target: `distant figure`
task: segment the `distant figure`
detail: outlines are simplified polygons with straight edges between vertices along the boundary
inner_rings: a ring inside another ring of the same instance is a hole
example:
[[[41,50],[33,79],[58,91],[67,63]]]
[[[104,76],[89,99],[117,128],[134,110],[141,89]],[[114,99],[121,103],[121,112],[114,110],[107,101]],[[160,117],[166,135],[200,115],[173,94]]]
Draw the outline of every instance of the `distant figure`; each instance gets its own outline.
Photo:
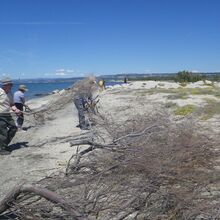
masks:
[[[14,103],[17,109],[20,109],[18,110],[22,111],[21,114],[17,115],[16,125],[18,129],[22,130],[22,126],[24,121],[24,114],[22,112],[23,112],[25,104],[25,95],[24,93],[28,90],[25,85],[20,85],[18,89],[19,90],[14,93]]]
[[[21,113],[19,109],[17,109],[13,102],[13,99],[11,91],[13,84],[10,78],[6,77],[8,78],[4,78],[1,80],[0,97],[0,153],[1,155],[5,155],[10,154],[10,150],[8,149],[8,145],[11,141],[15,134],[16,134],[17,128],[13,119],[10,113],[10,110],[14,111],[15,113],[19,115]]]
[[[85,111],[86,111],[88,106],[92,101],[93,100],[92,95],[93,95],[92,93],[95,88],[97,88],[96,86],[96,82],[94,77],[89,77],[91,78],[86,78],[82,80],[75,84],[74,89],[74,95],[73,100],[76,107],[78,111],[79,123],[80,124],[76,126],[78,127],[82,130],[88,130],[90,129],[90,125],[88,121],[86,120],[85,115]]]
[[[106,80],[102,79],[98,81],[98,84],[101,90],[101,91],[105,90],[105,81]]]
[[[124,78],[124,83],[127,83],[127,77]]]

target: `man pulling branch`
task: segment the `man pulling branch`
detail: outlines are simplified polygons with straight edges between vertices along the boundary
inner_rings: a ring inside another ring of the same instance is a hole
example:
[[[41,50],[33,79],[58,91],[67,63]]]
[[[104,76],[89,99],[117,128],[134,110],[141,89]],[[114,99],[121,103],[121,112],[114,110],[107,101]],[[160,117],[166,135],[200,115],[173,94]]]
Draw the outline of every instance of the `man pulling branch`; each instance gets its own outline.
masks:
[[[10,152],[8,148],[8,144],[10,143],[12,139],[15,135],[17,131],[17,128],[13,119],[10,113],[10,109],[11,110],[20,116],[21,112],[14,104],[13,99],[11,91],[13,84],[10,78],[6,77],[1,80],[0,97],[0,155],[5,155],[10,154]]]

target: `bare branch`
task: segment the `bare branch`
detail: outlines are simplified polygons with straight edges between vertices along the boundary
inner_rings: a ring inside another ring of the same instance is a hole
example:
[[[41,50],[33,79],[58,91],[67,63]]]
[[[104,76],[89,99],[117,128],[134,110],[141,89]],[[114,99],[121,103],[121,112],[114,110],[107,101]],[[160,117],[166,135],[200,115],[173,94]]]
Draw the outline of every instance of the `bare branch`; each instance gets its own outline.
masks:
[[[78,211],[74,210],[72,206],[71,206],[62,198],[57,194],[56,193],[44,188],[36,187],[38,186],[28,185],[20,185],[11,190],[0,203],[0,213],[2,213],[7,210],[10,206],[10,204],[12,204],[21,193],[34,193],[34,194],[42,197],[55,204],[56,204],[62,208],[70,213],[75,218],[79,220],[88,220],[88,218],[83,217]]]

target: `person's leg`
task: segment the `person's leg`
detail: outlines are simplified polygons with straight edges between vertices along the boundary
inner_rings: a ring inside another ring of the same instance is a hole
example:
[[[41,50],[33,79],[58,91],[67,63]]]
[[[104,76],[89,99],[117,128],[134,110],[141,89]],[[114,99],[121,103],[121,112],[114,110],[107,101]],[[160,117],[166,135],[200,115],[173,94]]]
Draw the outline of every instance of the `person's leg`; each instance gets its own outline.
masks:
[[[17,131],[17,128],[13,119],[10,115],[9,117],[8,115],[7,120],[8,125],[7,123],[8,130],[7,135],[7,145],[9,144],[15,135]]]
[[[85,119],[84,110],[83,103],[83,99],[81,98],[75,98],[74,101],[74,103],[78,111],[79,122],[79,126],[82,130],[82,128],[87,128]]]
[[[16,125],[18,128],[22,128],[23,122],[24,122],[24,118],[23,113],[22,114],[17,116],[17,121]]]
[[[7,123],[8,125],[7,120],[4,116],[1,116],[0,119],[0,150],[5,150],[7,148],[8,144],[8,130]]]
[[[23,124],[24,120],[24,116],[23,113],[19,115],[17,115],[16,119],[17,117],[16,122],[16,126],[19,128],[21,128]],[[16,108],[17,108],[21,111],[23,111],[23,104],[21,103],[15,103]]]

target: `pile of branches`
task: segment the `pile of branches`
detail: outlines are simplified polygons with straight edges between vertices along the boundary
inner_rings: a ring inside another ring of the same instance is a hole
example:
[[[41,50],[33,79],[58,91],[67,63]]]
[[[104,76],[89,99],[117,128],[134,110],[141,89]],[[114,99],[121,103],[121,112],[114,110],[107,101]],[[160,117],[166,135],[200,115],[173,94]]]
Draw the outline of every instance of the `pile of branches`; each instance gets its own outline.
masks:
[[[142,116],[137,115],[127,121],[119,122],[96,115],[94,119],[97,123],[89,136],[82,139],[75,139],[70,142],[70,146],[77,146],[78,150],[76,154],[71,157],[65,173],[45,179],[33,186],[20,186],[10,193],[4,201],[0,202],[0,212],[6,211],[5,216],[15,216],[19,219],[103,219],[107,220],[132,219],[195,219],[201,216],[205,219],[220,218],[219,201],[213,196],[203,196],[209,185],[217,181],[215,172],[213,168],[213,162],[216,156],[212,151],[212,147],[215,146],[215,140],[211,140],[198,132],[199,129],[192,120],[174,122],[170,120],[168,115],[162,112],[157,114]]]

